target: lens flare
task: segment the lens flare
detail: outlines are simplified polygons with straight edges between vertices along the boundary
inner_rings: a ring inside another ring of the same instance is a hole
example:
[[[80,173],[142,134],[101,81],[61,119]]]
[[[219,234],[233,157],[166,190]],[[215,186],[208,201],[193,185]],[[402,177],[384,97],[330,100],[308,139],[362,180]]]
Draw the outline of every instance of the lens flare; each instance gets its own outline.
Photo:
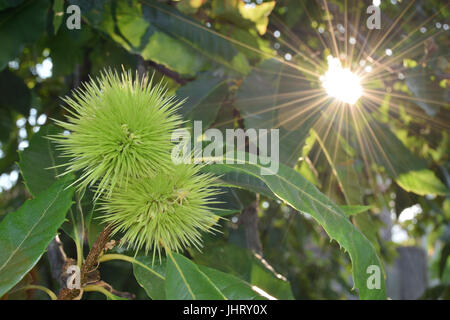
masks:
[[[363,92],[359,77],[348,69],[343,67],[339,59],[328,55],[328,71],[320,78],[323,87],[329,96],[337,99],[340,101],[350,104],[356,103],[361,96]]]

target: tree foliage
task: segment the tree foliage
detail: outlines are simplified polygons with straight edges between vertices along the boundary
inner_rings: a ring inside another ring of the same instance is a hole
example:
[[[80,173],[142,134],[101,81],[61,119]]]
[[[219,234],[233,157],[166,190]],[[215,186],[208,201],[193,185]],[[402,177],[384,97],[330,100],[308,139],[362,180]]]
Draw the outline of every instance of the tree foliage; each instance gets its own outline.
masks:
[[[448,8],[442,1],[417,1],[412,7],[403,1],[381,1],[382,30],[367,30],[366,9],[373,1],[359,1],[357,6],[345,0],[303,1],[180,0],[176,1],[122,0],[5,0],[0,2],[0,170],[2,183],[0,197],[0,297],[14,298],[31,284],[39,284],[59,293],[61,281],[48,281],[55,267],[48,245],[58,233],[68,257],[82,268],[100,262],[100,278],[116,289],[134,293],[120,296],[116,291],[106,292],[98,282],[88,284],[83,299],[96,299],[102,291],[108,298],[171,299],[385,299],[389,294],[386,284],[389,280],[388,266],[396,259],[396,247],[426,244],[431,278],[436,285],[425,292],[423,298],[448,298],[450,285],[450,208],[449,115]],[[224,184],[215,213],[226,218],[219,221],[220,234],[202,234],[204,248],[169,253],[159,262],[142,250],[135,253],[118,244],[120,234],[96,252],[103,226],[93,190],[75,192],[69,185],[82,173],[60,177],[65,160],[48,136],[68,134],[52,124],[54,119],[61,122],[68,115],[67,104],[62,99],[107,68],[153,74],[154,81],[165,81],[169,93],[185,100],[178,111],[188,128],[195,121],[202,121],[203,129],[214,128],[225,134],[227,129],[279,129],[279,170],[270,176],[261,174],[261,163],[246,162],[238,164],[217,163],[203,166],[201,170],[218,176]],[[355,106],[344,106],[323,94],[319,79],[327,67],[327,55],[342,55],[350,68],[359,70],[365,93]],[[65,10],[72,4],[81,10],[81,29],[69,29],[65,23],[71,14]],[[369,267],[375,265],[381,269],[380,288],[368,287]],[[391,226],[407,235],[402,241],[390,241]],[[413,208],[420,208],[412,218],[404,219]],[[29,273],[38,274],[33,283],[29,282]],[[34,297],[45,298],[37,290]]]

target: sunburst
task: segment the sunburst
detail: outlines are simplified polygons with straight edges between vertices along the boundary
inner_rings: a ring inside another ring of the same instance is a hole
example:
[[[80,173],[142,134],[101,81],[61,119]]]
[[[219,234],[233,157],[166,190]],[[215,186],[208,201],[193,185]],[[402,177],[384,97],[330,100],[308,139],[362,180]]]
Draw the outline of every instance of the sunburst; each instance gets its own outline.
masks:
[[[349,134],[354,134],[358,143],[367,178],[373,191],[377,188],[373,167],[374,159],[383,159],[387,170],[397,175],[396,169],[392,162],[393,155],[385,151],[385,144],[389,142],[389,137],[384,134],[383,127],[374,120],[379,118],[383,104],[389,101],[389,112],[396,122],[406,108],[415,121],[421,121],[433,131],[439,132],[450,128],[448,121],[440,117],[432,117],[419,107],[420,103],[441,108],[441,113],[448,109],[448,103],[439,98],[419,97],[402,90],[395,90],[394,85],[404,86],[406,78],[413,79],[421,75],[409,72],[403,64],[404,59],[413,59],[423,66],[439,58],[424,56],[434,40],[448,30],[448,26],[437,22],[448,5],[444,5],[417,25],[412,25],[411,20],[417,17],[415,1],[387,3],[391,7],[389,11],[398,10],[397,16],[392,18],[383,12],[383,26],[381,30],[369,30],[366,26],[365,19],[366,7],[371,3],[360,1],[351,3],[351,10],[347,0],[342,1],[345,12],[341,15],[335,4],[324,0],[317,2],[322,12],[320,16],[312,16],[304,2],[300,3],[309,17],[311,24],[311,31],[315,32],[322,46],[321,50],[309,47],[302,36],[293,31],[275,15],[271,16],[272,25],[268,32],[273,36],[274,42],[279,43],[278,55],[270,56],[265,52],[260,52],[263,57],[278,60],[287,67],[283,75],[301,83],[302,90],[282,93],[276,96],[283,102],[272,107],[247,116],[278,110],[280,120],[278,126],[295,130],[302,126],[307,118],[311,117],[316,113],[320,115],[313,128],[324,144],[338,146],[341,139],[353,139]],[[326,155],[332,170],[340,154],[348,155],[337,147],[333,147],[331,152]],[[330,179],[328,190],[337,182],[347,202],[352,202],[345,195],[339,175],[335,174],[334,179]],[[312,89],[304,90],[305,82],[309,82]],[[289,69],[300,72],[303,76],[294,75]],[[320,151],[312,162],[316,164]]]
[[[310,30],[302,31],[310,35],[315,34],[321,48],[311,47],[304,36],[286,25],[275,12],[270,15],[270,23],[266,35],[272,37],[276,52],[263,51],[248,44],[188,20],[182,21],[191,24],[226,40],[238,47],[258,53],[264,59],[273,59],[283,64],[282,76],[298,83],[298,89],[274,95],[263,95],[240,102],[255,103],[276,98],[281,102],[270,107],[246,114],[246,117],[278,112],[278,122],[275,126],[289,129],[285,136],[303,126],[305,122],[319,115],[313,128],[324,145],[334,145],[326,157],[332,168],[340,154],[348,155],[339,147],[341,141],[356,138],[368,180],[373,191],[377,188],[372,165],[376,158],[383,158],[388,171],[396,173],[391,161],[392,155],[386,152],[384,144],[389,140],[376,120],[382,112],[382,105],[389,101],[389,113],[396,122],[408,108],[407,113],[413,117],[413,121],[421,121],[433,132],[449,131],[450,127],[448,119],[431,116],[418,106],[422,103],[439,108],[446,114],[449,104],[440,98],[416,97],[406,90],[396,90],[396,82],[403,88],[406,79],[413,79],[421,75],[412,73],[405,74],[408,70],[403,64],[404,59],[415,59],[420,66],[435,62],[439,57],[429,57],[429,51],[433,49],[435,39],[449,30],[448,25],[441,21],[449,4],[443,4],[426,18],[416,19],[420,13],[417,4],[421,1],[343,1],[338,3],[324,0],[299,1],[299,5],[309,18]],[[366,25],[366,9],[371,4],[382,7],[382,29],[369,30]],[[216,127],[234,123],[236,119],[216,122]],[[274,73],[257,66],[253,69],[267,74]],[[272,123],[260,121],[260,127],[274,127]],[[320,151],[311,161],[314,166],[319,158]],[[339,176],[335,175],[338,185],[343,189]],[[297,150],[291,150],[295,154],[303,146],[300,142]],[[351,202],[345,195],[345,190],[341,190],[347,202]],[[311,6],[316,6],[314,13],[310,12]],[[395,12],[395,16],[389,16],[387,12]],[[328,190],[334,182],[331,178]],[[183,18],[173,15],[176,20]],[[416,26],[413,21],[421,21]],[[226,68],[234,68],[227,63]],[[388,5],[390,10],[383,11]],[[447,55],[439,56],[446,59]]]

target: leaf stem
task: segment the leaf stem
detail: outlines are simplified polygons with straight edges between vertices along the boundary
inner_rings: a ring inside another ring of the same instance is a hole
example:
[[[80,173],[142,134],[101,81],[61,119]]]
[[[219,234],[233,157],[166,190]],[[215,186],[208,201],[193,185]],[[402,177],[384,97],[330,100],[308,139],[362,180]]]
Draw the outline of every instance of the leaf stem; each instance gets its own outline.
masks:
[[[77,258],[77,266],[81,268],[83,257],[83,253],[84,233],[85,229],[84,224],[84,216],[82,207],[81,203],[82,195],[80,199],[80,196],[78,192],[76,193],[77,203],[77,208],[78,208],[81,220],[81,228],[80,232],[81,238],[78,239],[79,243],[77,249],[77,251],[78,249],[81,256],[81,260],[80,262]]]
[[[81,268],[83,261],[83,248],[82,243],[80,240],[76,222],[74,218],[73,212],[71,208],[70,210],[70,213],[71,219],[73,223],[74,240],[76,248],[77,258],[77,265],[80,269]]]
[[[150,272],[151,272],[163,280],[165,280],[165,277],[149,267],[136,259],[132,257],[126,255],[120,254],[103,254],[98,260],[99,263],[114,260],[120,260],[129,262],[133,264],[139,265],[140,267],[144,268]]]
[[[335,176],[339,186],[340,190],[341,190],[347,204],[350,204],[348,196],[340,178],[333,160],[328,151],[324,143],[317,133],[314,129],[311,129],[311,133],[314,135],[318,142],[332,170],[333,175]]]
[[[26,290],[39,290],[45,292],[51,299],[52,300],[57,300],[57,297],[55,293],[49,289],[43,286],[37,285],[27,285],[11,291],[10,292],[10,293],[19,292],[17,291]]]
[[[117,300],[116,296],[115,296],[103,287],[95,285],[86,285],[83,289],[84,291],[89,292],[99,292],[103,294],[107,297],[113,300]]]

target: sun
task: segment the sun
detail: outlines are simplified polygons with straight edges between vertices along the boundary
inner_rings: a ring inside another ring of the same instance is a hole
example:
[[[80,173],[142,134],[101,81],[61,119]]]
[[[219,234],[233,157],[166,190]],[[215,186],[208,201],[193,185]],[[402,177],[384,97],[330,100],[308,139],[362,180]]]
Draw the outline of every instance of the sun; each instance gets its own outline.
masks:
[[[328,69],[324,75],[320,77],[323,87],[328,95],[329,96],[335,98],[340,101],[347,103],[351,105],[355,104],[362,95],[363,91],[359,77],[349,69],[343,68],[340,60],[332,56],[327,56],[328,64]]]

